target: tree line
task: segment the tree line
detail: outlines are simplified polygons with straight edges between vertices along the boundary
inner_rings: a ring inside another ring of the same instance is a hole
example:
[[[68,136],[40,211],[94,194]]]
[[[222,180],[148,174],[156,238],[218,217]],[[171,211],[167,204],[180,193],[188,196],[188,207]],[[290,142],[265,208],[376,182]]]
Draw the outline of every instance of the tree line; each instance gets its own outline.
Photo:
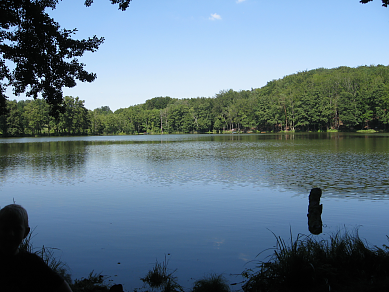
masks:
[[[331,69],[322,68],[300,72],[267,83],[264,87],[250,90],[235,91],[231,89],[221,91],[213,97],[203,97],[179,99],[168,97],[155,97],[141,104],[119,109],[113,113],[107,105],[90,111],[84,107],[84,101],[73,97],[65,96],[62,105],[63,111],[56,117],[49,115],[50,107],[43,99],[14,101],[6,101],[7,112],[0,116],[0,130],[3,136],[45,135],[106,135],[152,133],[193,133],[224,132],[301,131],[371,129],[387,130],[389,121],[389,66],[377,65],[379,66],[361,66],[356,68],[342,67]]]
[[[81,63],[78,58],[83,56],[85,52],[95,52],[103,42],[105,38],[93,36],[86,39],[78,40],[73,38],[78,29],[64,29],[47,13],[47,9],[56,9],[59,0],[9,0],[0,2],[0,114],[6,113],[6,102],[8,98],[6,94],[7,88],[12,88],[16,95],[23,93],[36,99],[39,93],[51,105],[50,114],[56,117],[64,110],[62,104],[64,100],[62,87],[74,87],[77,80],[83,82],[91,82],[96,79],[96,74],[85,71],[85,64]],[[125,11],[129,6],[132,0],[110,0],[111,4],[117,4],[119,9]],[[92,6],[93,0],[84,0],[84,6]],[[384,7],[389,4],[389,0],[381,0]],[[365,4],[374,0],[360,0],[359,2]]]

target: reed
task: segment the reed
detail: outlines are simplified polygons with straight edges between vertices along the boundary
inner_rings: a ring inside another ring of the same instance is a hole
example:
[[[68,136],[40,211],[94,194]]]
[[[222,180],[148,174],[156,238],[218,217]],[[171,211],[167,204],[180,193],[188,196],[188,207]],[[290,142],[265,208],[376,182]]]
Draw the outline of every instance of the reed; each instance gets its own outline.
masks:
[[[141,279],[145,285],[149,287],[151,291],[172,292],[184,292],[182,286],[177,283],[177,278],[173,275],[176,270],[169,272],[167,267],[168,265],[168,261],[165,254],[165,258],[162,263],[156,262],[153,268],[149,270],[145,277]],[[134,290],[139,292],[144,290],[138,289]]]
[[[347,292],[351,291],[358,292],[389,291],[389,246],[384,244],[382,248],[375,246],[371,247],[359,237],[357,229],[351,233],[346,230],[334,233],[326,239],[316,236],[299,234],[294,238],[291,232],[288,242],[274,234],[276,241],[276,245],[270,258],[266,261],[259,261],[257,267],[252,270],[245,270],[242,274],[246,279],[242,287],[243,292],[270,292],[297,291],[302,292],[309,291],[322,292],[326,291]],[[72,282],[66,270],[66,265],[54,256],[54,249],[44,247],[35,252],[40,256],[55,270],[66,277],[74,292],[110,291],[111,285],[105,283],[106,277],[92,272],[88,277]],[[144,282],[144,287],[133,291],[147,291],[183,292],[184,288],[177,283],[177,279],[174,275],[175,271],[169,271],[166,257],[162,263],[156,262],[153,268],[149,270],[145,277],[140,279]],[[195,282],[191,292],[230,292],[229,286],[227,282],[222,276],[211,275]],[[20,248],[32,252],[31,235],[21,244]]]
[[[41,257],[46,264],[53,270],[64,278],[69,284],[73,292],[95,292],[97,291],[102,292],[109,291],[110,285],[105,283],[106,277],[100,274],[95,273],[92,271],[87,278],[76,279],[72,281],[67,264],[62,261],[61,258],[55,255],[56,248],[47,247],[43,246],[39,249],[35,249],[32,244],[33,231],[28,234],[28,235],[22,242],[19,247],[22,250],[34,253]]]
[[[217,275],[213,274],[211,275],[206,277],[202,279],[195,281],[192,291],[193,292],[228,292],[230,291],[229,284],[228,286],[226,279],[221,275]]]
[[[94,273],[94,271],[92,271],[87,278],[76,279],[73,283],[69,284],[73,292],[108,292],[110,291],[110,287],[111,286],[106,283],[106,277],[100,274]]]
[[[22,242],[19,247],[19,249],[32,253],[34,253],[41,257],[46,264],[53,270],[60,275],[69,283],[71,283],[71,276],[69,272],[68,273],[69,269],[66,263],[62,261],[60,257],[55,256],[55,251],[59,249],[55,248],[42,246],[40,249],[35,249],[32,244],[31,240],[33,236],[33,229]]]
[[[276,236],[276,246],[273,254],[268,261],[260,261],[256,270],[246,270],[241,274],[248,279],[242,287],[244,292],[275,291],[364,291],[386,291],[389,287],[389,251],[387,246],[379,247],[369,247],[364,241],[360,239],[357,231],[350,233],[346,231],[332,234],[327,240],[299,234],[294,240],[292,234],[288,244],[280,237]]]

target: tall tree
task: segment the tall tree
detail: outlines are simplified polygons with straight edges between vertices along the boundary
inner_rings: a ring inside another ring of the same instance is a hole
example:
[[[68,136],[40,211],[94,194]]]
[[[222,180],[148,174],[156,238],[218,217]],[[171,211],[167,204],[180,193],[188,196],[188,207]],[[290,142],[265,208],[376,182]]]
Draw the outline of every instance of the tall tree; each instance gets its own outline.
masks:
[[[343,91],[340,95],[339,110],[339,117],[344,126],[349,127],[353,127],[359,123],[359,110],[357,106],[356,98],[355,97],[352,93]]]
[[[27,125],[32,135],[42,134],[43,127],[47,127],[49,120],[49,108],[48,104],[41,99],[30,101],[25,107],[24,115],[27,120],[28,124]]]
[[[18,106],[18,102],[16,100],[12,101],[8,101],[7,104],[8,113],[7,114],[7,132],[3,134],[7,135],[7,134],[11,136],[20,136],[24,134],[25,127],[24,126],[24,121],[23,108],[22,108]]]
[[[13,88],[14,94],[18,95],[25,92],[27,96],[37,98],[39,93],[51,106],[51,112],[56,113],[60,110],[63,97],[62,92],[62,87],[74,87],[77,80],[84,82],[91,82],[96,79],[96,74],[87,72],[84,68],[84,64],[80,63],[78,59],[87,51],[94,52],[100,46],[104,39],[94,36],[87,39],[78,40],[71,38],[77,30],[61,29],[59,24],[52,19],[44,10],[51,8],[55,9],[59,0],[1,0],[0,6],[0,113],[6,110],[5,103],[6,97],[5,92],[8,87]],[[131,0],[111,0],[111,4],[119,4],[119,9],[126,10]],[[85,5],[90,6],[94,0],[86,0]],[[8,68],[8,62],[12,62],[14,66]]]
[[[389,0],[382,0],[382,4],[383,2],[382,6],[387,7],[389,3]],[[360,3],[365,4],[372,1],[374,0],[361,0]]]

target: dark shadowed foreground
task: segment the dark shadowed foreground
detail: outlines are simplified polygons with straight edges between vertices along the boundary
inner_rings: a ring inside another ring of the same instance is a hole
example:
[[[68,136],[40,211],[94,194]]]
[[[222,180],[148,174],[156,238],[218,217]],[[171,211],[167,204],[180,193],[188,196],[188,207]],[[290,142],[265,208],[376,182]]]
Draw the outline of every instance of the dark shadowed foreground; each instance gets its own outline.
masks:
[[[270,260],[266,262],[260,262],[256,271],[248,270],[244,272],[248,280],[243,287],[243,291],[247,292],[266,291],[370,291],[388,291],[389,285],[389,247],[385,245],[381,248],[375,246],[370,248],[364,241],[360,239],[357,232],[352,235],[346,231],[342,234],[338,232],[327,240],[317,240],[310,236],[298,235],[294,241],[291,235],[291,241],[289,246],[282,238],[277,237],[277,245]]]
[[[359,291],[363,292],[376,291],[388,291],[389,285],[389,247],[384,244],[382,249],[376,246],[370,247],[359,237],[356,231],[353,235],[346,231],[333,235],[327,240],[322,240],[299,234],[295,240],[291,236],[289,245],[280,237],[276,236],[277,244],[272,255],[268,261],[260,261],[256,269],[245,270],[242,275],[247,279],[242,287],[243,292],[318,291]],[[43,248],[38,253],[44,260],[60,273],[64,275],[70,283],[74,292],[81,291],[85,292],[100,291],[127,291],[119,284],[109,283],[105,276],[91,273],[88,278],[77,279],[72,282],[64,267],[67,267],[52,256],[54,255]],[[162,291],[166,292],[185,291],[174,274],[176,270],[171,270],[167,268],[168,261],[165,256],[164,262],[160,263],[156,262],[155,266],[142,278],[144,286],[133,290],[138,292],[153,291]],[[237,291],[235,285],[231,290],[226,280],[222,275],[210,275],[195,281],[192,288],[187,291],[196,292],[220,292]],[[24,248],[31,249],[28,242],[24,244]]]

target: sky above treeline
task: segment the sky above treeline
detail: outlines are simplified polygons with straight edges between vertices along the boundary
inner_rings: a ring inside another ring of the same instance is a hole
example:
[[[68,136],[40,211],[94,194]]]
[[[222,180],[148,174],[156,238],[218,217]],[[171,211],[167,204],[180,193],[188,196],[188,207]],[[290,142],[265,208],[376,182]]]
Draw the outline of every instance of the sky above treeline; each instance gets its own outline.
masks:
[[[143,103],[148,99],[160,96],[180,98],[213,97],[221,90],[247,90],[264,86],[269,81],[302,71],[323,67],[328,68],[343,66],[355,67],[363,65],[388,65],[389,59],[387,52],[389,45],[388,31],[389,27],[389,8],[383,8],[380,0],[361,5],[358,0],[276,0],[133,0],[127,10],[122,12],[108,0],[95,0],[91,7],[85,7],[82,0],[62,0],[55,11],[47,11],[64,29],[78,28],[76,38],[85,38],[95,35],[106,38],[99,50],[94,53],[87,53],[79,60],[86,64],[86,69],[97,74],[97,79],[92,83],[80,83],[72,89],[64,88],[64,94],[85,100],[85,108],[92,109],[107,105],[113,110]]]

